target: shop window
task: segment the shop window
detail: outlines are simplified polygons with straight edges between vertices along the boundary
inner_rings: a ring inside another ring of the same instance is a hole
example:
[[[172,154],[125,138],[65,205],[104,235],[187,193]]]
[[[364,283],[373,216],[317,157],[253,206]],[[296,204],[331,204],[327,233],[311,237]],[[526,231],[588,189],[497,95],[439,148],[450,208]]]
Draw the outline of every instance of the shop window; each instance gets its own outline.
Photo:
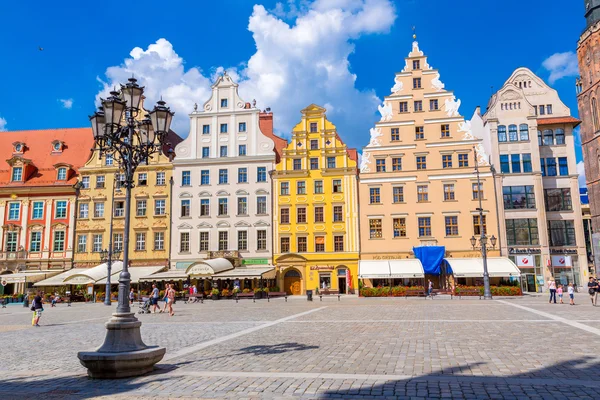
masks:
[[[319,273],[319,287],[322,289],[327,289],[331,288],[331,274],[329,273]]]

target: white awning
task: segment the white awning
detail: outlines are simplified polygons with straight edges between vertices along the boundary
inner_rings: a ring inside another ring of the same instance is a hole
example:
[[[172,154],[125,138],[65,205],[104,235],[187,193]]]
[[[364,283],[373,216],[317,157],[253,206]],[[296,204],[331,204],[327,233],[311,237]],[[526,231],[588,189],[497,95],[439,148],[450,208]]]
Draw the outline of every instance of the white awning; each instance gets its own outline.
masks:
[[[82,269],[79,273],[71,275],[64,280],[65,284],[75,285],[84,284],[94,284],[98,281],[108,276],[108,266],[106,262],[95,267],[87,269]],[[114,261],[111,266],[111,274],[120,272],[123,268],[123,261]]]
[[[483,259],[479,258],[449,258],[444,260],[449,264],[452,269],[454,276],[463,278],[474,277],[483,277]],[[509,259],[504,257],[492,257],[487,259],[488,271],[490,277],[520,277],[521,275],[519,268]]]
[[[188,276],[184,270],[168,270],[168,271],[153,273],[155,274],[140,277],[139,280],[140,282],[167,281],[182,281],[187,280]]]
[[[224,271],[230,270],[234,268],[230,261],[224,258],[217,258],[215,259],[201,260],[191,265],[186,269],[185,273],[192,277],[204,276],[209,277]]]
[[[62,271],[58,270],[47,270],[45,271],[28,271],[10,274],[0,275],[0,281],[4,281],[8,284],[15,283],[31,283],[40,281],[58,274]]]
[[[165,269],[165,266],[142,266],[138,267],[130,267],[128,270],[130,274],[131,283],[139,284],[141,277],[148,278],[152,278],[153,274]],[[120,272],[117,272],[111,275],[111,284],[118,284],[118,281]],[[95,285],[106,285],[107,281],[107,277],[95,282]]]
[[[391,278],[424,278],[424,270],[421,261],[418,259],[400,259],[396,260],[389,260]]]
[[[36,287],[44,287],[61,286],[68,285],[68,283],[64,283],[65,279],[73,275],[85,272],[88,268],[74,268],[54,276],[36,283],[33,285]]]
[[[359,278],[364,279],[383,279],[390,278],[391,274],[389,263],[388,261],[360,260],[359,263]]]
[[[237,268],[219,273],[212,276],[213,279],[250,279],[259,278],[270,279],[274,279],[276,275],[274,266],[269,266],[267,267],[255,267],[247,268],[243,267]]]

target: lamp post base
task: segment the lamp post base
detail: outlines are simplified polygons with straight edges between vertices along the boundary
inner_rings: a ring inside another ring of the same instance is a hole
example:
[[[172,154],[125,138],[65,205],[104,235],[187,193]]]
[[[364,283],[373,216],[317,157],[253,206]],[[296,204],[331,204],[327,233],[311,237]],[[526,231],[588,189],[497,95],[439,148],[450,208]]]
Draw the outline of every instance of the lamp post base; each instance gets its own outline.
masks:
[[[91,378],[104,379],[124,378],[143,375],[153,370],[155,364],[159,362],[164,356],[166,349],[156,346],[147,346],[142,342],[140,328],[141,322],[135,318],[134,313],[115,313],[111,319],[106,323],[107,334],[103,345],[95,351],[79,352],[78,357],[82,365],[88,369],[88,374]]]

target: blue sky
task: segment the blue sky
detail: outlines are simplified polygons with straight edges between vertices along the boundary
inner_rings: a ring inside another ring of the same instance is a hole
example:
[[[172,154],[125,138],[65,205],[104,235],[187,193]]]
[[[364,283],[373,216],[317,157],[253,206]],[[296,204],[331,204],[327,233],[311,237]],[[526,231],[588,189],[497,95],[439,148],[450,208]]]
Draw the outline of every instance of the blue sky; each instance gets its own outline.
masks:
[[[462,101],[461,113],[469,118],[477,104],[485,108],[493,87],[497,90],[518,66],[527,66],[547,81],[551,73],[541,64],[554,53],[575,52],[578,37],[584,27],[584,0],[508,0],[496,1],[454,0],[347,0],[283,1],[235,0],[185,2],[129,1],[85,2],[68,0],[57,3],[37,1],[1,2],[0,42],[2,89],[0,104],[0,127],[9,130],[88,126],[87,115],[93,113],[95,97],[108,87],[134,73],[148,86],[149,102],[163,95],[178,113],[177,132],[187,136],[186,116],[195,101],[201,105],[207,98],[210,81],[223,67],[242,81],[241,91],[247,102],[255,98],[262,108],[270,106],[276,116],[276,129],[286,133],[299,118],[299,110],[313,102],[326,106],[343,139],[351,146],[360,148],[368,142],[368,129],[376,120],[377,105],[393,85],[394,73],[400,70],[411,46],[412,25],[416,26],[421,49],[428,55],[430,65],[440,70],[442,80]],[[576,116],[574,73],[552,84]],[[125,14],[127,9],[137,11],[129,20]]]

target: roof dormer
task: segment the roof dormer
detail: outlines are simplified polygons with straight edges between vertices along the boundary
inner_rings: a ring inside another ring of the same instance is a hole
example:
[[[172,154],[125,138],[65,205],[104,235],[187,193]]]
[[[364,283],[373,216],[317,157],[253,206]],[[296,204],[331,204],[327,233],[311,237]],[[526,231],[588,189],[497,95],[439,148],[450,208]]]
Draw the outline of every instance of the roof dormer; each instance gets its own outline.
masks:
[[[16,155],[21,155],[25,152],[26,148],[26,147],[25,143],[16,141],[18,142],[16,142],[12,143],[13,147],[13,154]]]
[[[10,159],[5,161],[10,165],[11,169],[11,183],[24,183],[31,174],[31,173],[35,168],[31,160],[25,159],[20,156],[15,155]]]
[[[65,163],[59,163],[54,165],[54,167],[56,171],[56,181],[65,181],[69,180],[72,175],[73,167],[72,165]]]
[[[59,154],[63,152],[64,148],[64,142],[63,142],[59,140],[55,140],[51,142],[51,147],[52,145],[51,152],[53,154]]]

